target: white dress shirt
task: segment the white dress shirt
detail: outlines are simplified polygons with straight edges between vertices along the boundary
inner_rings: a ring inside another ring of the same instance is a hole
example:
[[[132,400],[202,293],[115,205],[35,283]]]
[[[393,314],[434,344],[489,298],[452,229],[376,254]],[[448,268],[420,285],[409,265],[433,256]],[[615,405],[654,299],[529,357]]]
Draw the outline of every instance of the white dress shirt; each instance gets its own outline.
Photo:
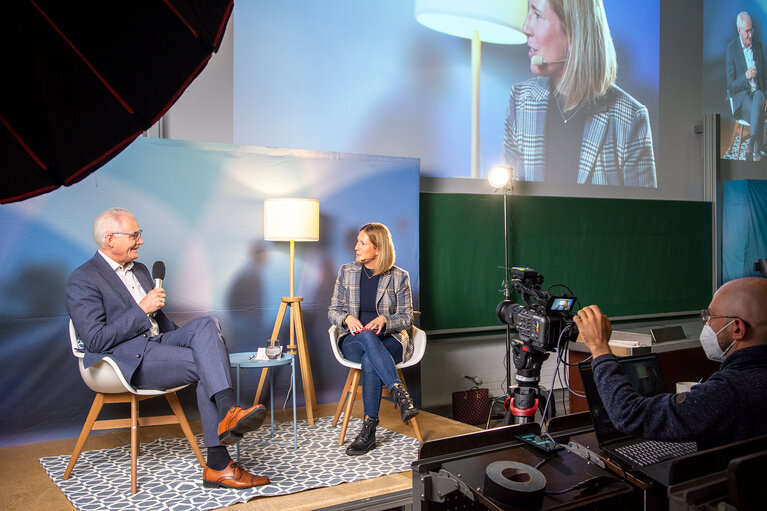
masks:
[[[137,304],[146,296],[146,292],[132,271],[133,265],[132,261],[123,266],[113,260],[99,250],[99,253],[116,273],[126,287]],[[159,335],[159,326],[155,318],[150,314],[148,317],[152,325],[150,329],[151,336],[155,336]]]
[[[755,66],[755,63],[753,55],[753,45],[748,46],[750,47],[745,47],[741,39],[741,46],[742,46],[746,63],[746,68],[748,69]],[[751,92],[755,91],[757,87],[756,82],[754,78],[748,80],[750,87]],[[760,70],[756,70],[759,72]]]

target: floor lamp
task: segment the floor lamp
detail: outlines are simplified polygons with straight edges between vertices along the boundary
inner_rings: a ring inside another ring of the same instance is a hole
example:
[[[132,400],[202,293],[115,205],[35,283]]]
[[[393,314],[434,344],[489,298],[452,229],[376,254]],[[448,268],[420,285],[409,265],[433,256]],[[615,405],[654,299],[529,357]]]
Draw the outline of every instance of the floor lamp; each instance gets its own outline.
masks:
[[[475,178],[479,177],[479,87],[481,60],[481,41],[498,44],[522,44],[528,41],[522,30],[528,7],[528,0],[484,0],[480,1],[460,0],[415,0],[415,17],[419,23],[436,31],[472,40],[471,60],[472,66],[472,107],[471,130],[472,135],[471,158],[471,177]]]
[[[287,347],[288,353],[298,355],[301,371],[306,411],[309,425],[314,425],[314,415],[317,405],[301,305],[302,297],[295,296],[294,279],[295,241],[319,241],[319,201],[311,199],[289,198],[265,199],[264,210],[264,239],[268,241],[290,241],[290,296],[282,297],[271,338],[277,340],[287,308],[289,308],[290,342]],[[262,372],[256,396],[256,402],[259,398],[267,373],[266,367]]]

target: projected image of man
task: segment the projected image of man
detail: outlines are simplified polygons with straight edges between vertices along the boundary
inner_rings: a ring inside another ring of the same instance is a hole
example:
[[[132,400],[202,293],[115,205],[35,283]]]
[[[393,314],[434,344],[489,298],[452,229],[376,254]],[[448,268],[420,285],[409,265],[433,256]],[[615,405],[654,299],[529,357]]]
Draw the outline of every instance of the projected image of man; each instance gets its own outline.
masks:
[[[738,37],[728,44],[726,52],[726,69],[728,93],[732,99],[733,113],[738,119],[742,119],[750,123],[750,135],[746,150],[746,159],[760,160],[764,153],[762,140],[763,136],[766,104],[764,91],[767,85],[765,78],[764,56],[761,44],[753,39],[753,27],[751,17],[747,12],[743,11],[737,15],[736,22]]]

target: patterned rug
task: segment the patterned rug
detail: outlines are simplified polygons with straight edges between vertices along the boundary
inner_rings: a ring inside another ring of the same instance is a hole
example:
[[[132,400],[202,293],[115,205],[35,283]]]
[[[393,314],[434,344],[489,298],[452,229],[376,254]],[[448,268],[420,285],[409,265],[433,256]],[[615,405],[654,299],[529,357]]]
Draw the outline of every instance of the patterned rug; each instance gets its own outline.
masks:
[[[418,440],[379,427],[376,432],[377,448],[367,455],[352,457],[345,454],[345,449],[361,426],[361,420],[351,418],[344,447],[337,445],[341,427],[331,427],[332,416],[315,419],[315,426],[311,428],[305,420],[298,422],[298,450],[294,450],[292,422],[275,424],[275,438],[269,438],[270,430],[266,425],[255,432],[247,434],[240,444],[240,461],[249,472],[270,477],[271,484],[246,490],[207,489],[202,486],[202,471],[185,438],[161,439],[142,445],[138,465],[138,494],[130,494],[130,446],[81,453],[69,481],[61,478],[71,455],[41,458],[40,462],[51,479],[78,510],[205,510],[228,506],[262,496],[282,495],[314,488],[331,486],[411,470],[411,463],[417,458]],[[286,442],[291,446],[264,444],[263,441]],[[198,435],[198,442],[202,449],[202,436]],[[234,458],[235,450],[233,445],[229,450]]]

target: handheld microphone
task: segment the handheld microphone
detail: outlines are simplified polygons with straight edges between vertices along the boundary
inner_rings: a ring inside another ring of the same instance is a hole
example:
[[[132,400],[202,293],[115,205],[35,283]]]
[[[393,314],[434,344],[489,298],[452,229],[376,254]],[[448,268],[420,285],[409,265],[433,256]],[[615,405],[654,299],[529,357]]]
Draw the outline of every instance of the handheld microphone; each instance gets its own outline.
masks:
[[[166,270],[164,262],[160,261],[156,261],[153,266],[152,271],[152,275],[154,282],[155,288],[159,288],[162,287],[162,283],[165,276]]]
[[[568,60],[567,58],[559,60],[544,60],[541,56],[537,55],[535,55],[531,57],[531,64],[535,66],[540,66],[544,64],[548,64],[565,62]]]

